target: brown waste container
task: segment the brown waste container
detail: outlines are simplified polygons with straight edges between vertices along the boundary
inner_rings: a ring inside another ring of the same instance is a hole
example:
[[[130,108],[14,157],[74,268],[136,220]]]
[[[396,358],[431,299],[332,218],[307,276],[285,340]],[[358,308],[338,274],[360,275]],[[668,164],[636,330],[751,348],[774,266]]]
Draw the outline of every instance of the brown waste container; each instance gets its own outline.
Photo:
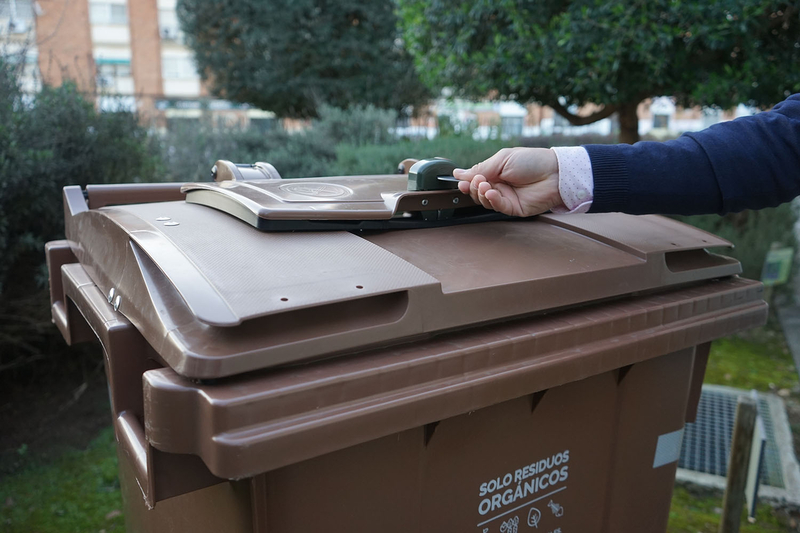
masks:
[[[705,250],[730,243],[664,217],[617,215],[546,215],[531,219],[396,231],[267,233],[221,211],[184,201],[177,187],[65,188],[66,240],[47,244],[54,320],[69,343],[99,339],[105,356],[128,531],[183,532],[487,532],[636,533],[665,531],[684,424],[694,418],[711,340],[766,322],[761,284],[740,278],[737,261]]]

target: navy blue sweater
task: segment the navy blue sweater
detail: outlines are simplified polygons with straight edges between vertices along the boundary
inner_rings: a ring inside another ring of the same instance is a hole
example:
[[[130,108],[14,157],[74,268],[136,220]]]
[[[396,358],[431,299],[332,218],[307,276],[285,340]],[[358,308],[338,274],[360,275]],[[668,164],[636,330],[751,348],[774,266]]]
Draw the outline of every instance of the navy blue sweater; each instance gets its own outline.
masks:
[[[633,214],[694,214],[723,213],[777,206],[800,195],[800,94],[795,94],[769,111],[712,126],[703,131],[685,134],[674,140],[663,142],[640,142],[633,145],[585,145],[591,159],[594,182],[594,198],[590,212],[623,212]]]

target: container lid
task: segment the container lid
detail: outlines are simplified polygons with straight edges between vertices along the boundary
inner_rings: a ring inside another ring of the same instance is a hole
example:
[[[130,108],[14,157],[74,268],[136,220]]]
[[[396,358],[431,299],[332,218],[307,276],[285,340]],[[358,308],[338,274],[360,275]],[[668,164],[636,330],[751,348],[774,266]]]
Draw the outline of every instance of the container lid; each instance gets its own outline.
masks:
[[[76,256],[94,282],[106,295],[113,287],[119,298],[118,310],[134,324],[168,365],[181,375],[194,378],[215,378],[352,351],[479,324],[740,273],[738,261],[705,252],[706,247],[730,246],[728,242],[689,226],[658,216],[598,215],[545,215],[534,218],[402,231],[265,233],[220,210],[182,201],[67,210],[67,234]],[[73,203],[81,192],[67,188],[65,193]],[[360,178],[352,178],[352,190],[359,189]]]
[[[223,160],[217,161],[212,170],[216,182],[187,183],[181,187],[187,202],[200,204],[226,212],[262,231],[304,231],[405,229],[451,225],[512,218],[476,205],[469,196],[459,193],[453,171],[456,167],[452,161],[438,158],[417,161],[407,170],[400,174],[291,179],[285,181],[272,166],[265,163],[242,165]]]
[[[186,201],[211,207],[232,215],[262,231],[305,231],[410,229],[472,223],[513,218],[478,206],[467,196],[455,189],[406,191],[407,176],[386,175],[382,176],[354,176],[343,178],[310,178],[286,180],[232,181],[186,184],[182,189],[186,194]]]

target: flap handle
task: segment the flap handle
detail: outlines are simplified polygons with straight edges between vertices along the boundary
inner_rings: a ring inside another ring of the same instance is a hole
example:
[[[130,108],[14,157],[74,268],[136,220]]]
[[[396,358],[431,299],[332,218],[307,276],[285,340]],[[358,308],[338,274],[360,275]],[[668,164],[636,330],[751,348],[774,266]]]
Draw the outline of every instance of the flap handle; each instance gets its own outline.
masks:
[[[211,170],[212,179],[217,182],[232,180],[237,181],[266,180],[280,180],[282,177],[274,166],[265,162],[257,162],[253,164],[236,164],[226,160],[218,160]]]

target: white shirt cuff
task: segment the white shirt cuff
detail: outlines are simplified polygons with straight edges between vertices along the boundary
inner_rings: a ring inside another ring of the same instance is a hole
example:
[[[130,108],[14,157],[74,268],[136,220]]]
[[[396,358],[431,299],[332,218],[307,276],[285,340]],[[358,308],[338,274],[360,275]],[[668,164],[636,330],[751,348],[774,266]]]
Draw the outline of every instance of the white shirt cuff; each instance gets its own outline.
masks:
[[[560,214],[565,213],[585,213],[589,211],[593,200],[593,177],[590,157],[585,148],[579,146],[575,147],[555,147],[551,148],[555,153],[558,161],[559,173],[559,192],[566,208],[554,208],[551,212]]]

